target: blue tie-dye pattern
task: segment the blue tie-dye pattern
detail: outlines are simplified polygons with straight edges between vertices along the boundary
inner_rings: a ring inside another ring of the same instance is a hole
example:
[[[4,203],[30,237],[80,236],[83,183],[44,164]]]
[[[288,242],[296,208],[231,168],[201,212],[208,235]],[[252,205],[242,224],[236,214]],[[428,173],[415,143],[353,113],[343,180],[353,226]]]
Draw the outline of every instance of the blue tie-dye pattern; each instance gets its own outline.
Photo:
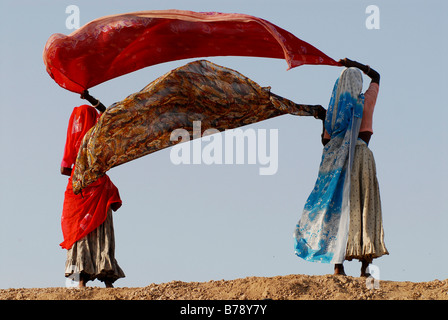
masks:
[[[351,165],[350,153],[353,155],[362,116],[364,96],[352,97],[349,92],[340,93],[338,107],[333,115],[336,94],[339,78],[334,85],[325,123],[325,128],[332,138],[327,144],[323,151],[318,177],[314,188],[307,200],[301,218],[296,227],[294,235],[295,241],[295,251],[296,255],[308,261],[328,263],[340,263],[341,252],[335,250],[341,251],[340,245],[336,246],[336,242],[341,235],[338,235],[342,207],[347,205],[347,199],[344,201],[344,184],[350,180],[346,178],[347,170]]]

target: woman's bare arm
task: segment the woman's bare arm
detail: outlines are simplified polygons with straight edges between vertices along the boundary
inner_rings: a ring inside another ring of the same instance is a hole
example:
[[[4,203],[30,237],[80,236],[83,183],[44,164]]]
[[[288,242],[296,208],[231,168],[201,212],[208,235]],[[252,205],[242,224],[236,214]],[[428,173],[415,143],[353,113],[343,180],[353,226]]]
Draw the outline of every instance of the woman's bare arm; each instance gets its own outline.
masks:
[[[70,176],[71,174],[72,169],[71,168],[63,167],[61,165],[61,174],[64,175]]]
[[[338,62],[348,68],[351,67],[355,67],[359,69],[365,73],[365,74],[371,78],[372,82],[379,84],[380,80],[380,74],[375,70],[370,67],[370,66],[362,64],[356,61],[351,60],[347,58],[345,58],[338,61]]]

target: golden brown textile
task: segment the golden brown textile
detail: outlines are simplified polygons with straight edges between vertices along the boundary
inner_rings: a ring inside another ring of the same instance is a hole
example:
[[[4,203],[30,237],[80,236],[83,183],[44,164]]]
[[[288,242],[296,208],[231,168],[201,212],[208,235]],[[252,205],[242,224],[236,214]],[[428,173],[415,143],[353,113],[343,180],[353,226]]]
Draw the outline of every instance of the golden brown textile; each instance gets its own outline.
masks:
[[[372,152],[365,143],[358,140],[357,142],[352,170],[351,181],[350,204],[350,215],[349,232],[345,260],[362,259],[371,263],[373,259],[389,254],[384,241],[384,234],[379,186],[377,178],[375,160]]]
[[[198,60],[173,70],[155,80],[140,91],[111,106],[103,113],[96,126],[86,134],[79,151],[73,176],[73,189],[76,195],[85,187],[96,180],[111,168],[178,143],[177,141],[170,141],[170,136],[173,130],[181,128],[189,131],[192,140],[193,121],[201,121],[201,136],[204,130],[213,128],[221,131],[240,127],[285,114],[320,117],[325,110],[322,106],[299,105],[289,100],[270,93],[270,87],[263,87],[234,70],[217,65],[205,60]]]

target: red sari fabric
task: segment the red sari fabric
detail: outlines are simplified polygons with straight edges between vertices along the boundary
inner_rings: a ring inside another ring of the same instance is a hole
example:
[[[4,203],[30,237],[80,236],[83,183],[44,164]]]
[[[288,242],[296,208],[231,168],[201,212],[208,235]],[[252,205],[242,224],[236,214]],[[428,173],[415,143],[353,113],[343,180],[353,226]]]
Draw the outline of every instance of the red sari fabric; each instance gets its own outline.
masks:
[[[48,73],[60,86],[73,92],[78,93],[109,80],[145,67],[165,62],[190,58],[218,56],[244,56],[285,59],[290,69],[305,64],[341,65],[310,44],[298,38],[289,32],[263,19],[244,14],[233,13],[197,12],[178,10],[153,10],[107,16],[94,20],[67,36],[59,33],[51,35],[46,44],[42,55]]]
[[[122,205],[118,190],[107,175],[104,175],[88,187],[83,190],[81,194],[74,195],[72,184],[72,176],[69,177],[65,193],[61,223],[62,230],[64,241],[60,244],[63,249],[70,249],[74,243],[94,230],[104,222],[106,218],[108,209],[113,203],[117,203],[115,209]],[[62,167],[70,168],[75,164],[78,151],[84,136],[96,123],[99,117],[98,113],[93,107],[86,105],[75,107],[70,118],[67,133],[67,138],[62,163]]]

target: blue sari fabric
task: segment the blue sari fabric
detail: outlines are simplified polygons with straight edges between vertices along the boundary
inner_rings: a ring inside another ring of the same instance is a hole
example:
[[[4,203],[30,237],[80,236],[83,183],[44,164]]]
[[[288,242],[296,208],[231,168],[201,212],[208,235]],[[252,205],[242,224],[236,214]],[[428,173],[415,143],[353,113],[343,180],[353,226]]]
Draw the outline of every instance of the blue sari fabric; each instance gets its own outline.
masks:
[[[362,87],[362,76],[358,69],[350,68],[344,70],[334,86],[325,121],[325,128],[332,138],[324,148],[317,180],[313,190],[307,200],[301,217],[294,232],[295,246],[295,254],[308,261],[328,263],[340,263],[344,260],[348,233],[350,186],[350,171],[363,111],[364,97],[361,93]]]

